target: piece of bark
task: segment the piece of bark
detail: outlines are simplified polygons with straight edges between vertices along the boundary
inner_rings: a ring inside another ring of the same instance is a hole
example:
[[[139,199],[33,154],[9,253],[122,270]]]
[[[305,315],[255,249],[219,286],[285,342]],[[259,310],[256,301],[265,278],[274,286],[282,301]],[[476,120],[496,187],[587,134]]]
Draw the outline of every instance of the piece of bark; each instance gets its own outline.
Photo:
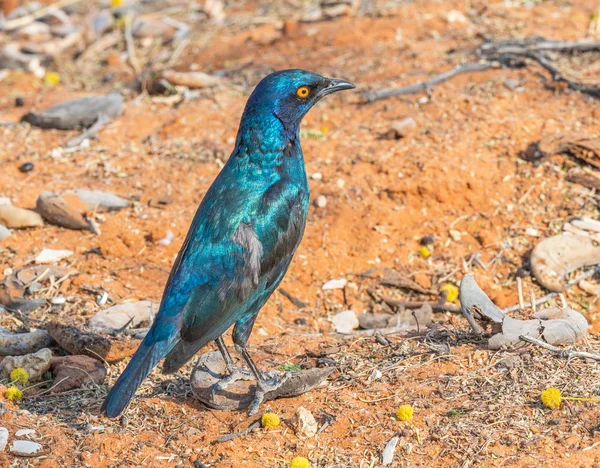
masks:
[[[492,323],[492,335],[488,342],[489,349],[498,349],[508,346],[521,346],[525,343],[520,336],[528,336],[542,339],[546,342],[553,345],[564,344],[573,344],[587,333],[588,323],[584,316],[578,312],[568,308],[560,309],[545,309],[534,314],[535,319],[527,320],[518,320],[505,315],[489,298],[479,287],[470,275],[466,275],[461,282],[460,298],[462,307],[477,319]]]
[[[50,335],[60,346],[71,354],[76,355],[85,355],[97,359],[103,359],[109,362],[116,362],[130,356],[135,352],[139,345],[139,341],[129,338],[118,339],[116,338],[108,338],[95,333],[84,331],[72,326],[51,322],[47,328]]]
[[[227,374],[225,364],[219,352],[214,351],[206,353],[200,357],[198,364],[193,371],[190,378],[192,390],[197,399],[211,408],[230,411],[249,408],[253,400],[256,384],[254,380],[248,381],[241,380],[233,383],[224,390],[216,391],[213,399],[212,386]],[[264,400],[267,401],[279,398],[298,396],[309,391],[323,382],[336,369],[329,367],[323,368],[314,368],[297,372],[289,375],[281,387],[265,394]]]
[[[0,356],[8,356],[23,355],[37,352],[41,349],[51,346],[54,341],[46,330],[37,330],[27,333],[14,333],[0,326]]]
[[[551,291],[563,291],[567,285],[567,275],[578,268],[600,264],[600,247],[594,245],[591,239],[581,236],[562,234],[541,240],[535,247],[530,255],[530,260],[532,272],[539,283]]]
[[[51,192],[42,192],[36,202],[36,211],[49,223],[62,227],[75,230],[90,230],[90,224],[85,219],[81,213],[69,205],[63,198],[56,194]]]
[[[43,299],[26,299],[21,296],[15,294],[16,292],[23,291],[21,288],[14,288],[7,284],[7,280],[4,280],[0,285],[0,305],[10,311],[18,311],[24,313],[29,313],[37,309],[47,302]]]
[[[120,116],[123,111],[123,101],[122,96],[118,93],[113,93],[103,96],[86,97],[79,99],[67,101],[47,109],[34,113],[31,112],[23,116],[21,120],[35,126],[48,129],[50,128],[64,130],[83,128],[87,128],[91,126],[103,115],[111,119]]]

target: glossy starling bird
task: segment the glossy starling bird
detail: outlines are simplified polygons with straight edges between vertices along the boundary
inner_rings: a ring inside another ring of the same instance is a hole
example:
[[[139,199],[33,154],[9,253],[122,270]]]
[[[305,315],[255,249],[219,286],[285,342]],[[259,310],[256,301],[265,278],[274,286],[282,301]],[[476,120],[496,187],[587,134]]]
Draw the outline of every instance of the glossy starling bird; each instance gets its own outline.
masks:
[[[335,92],[355,88],[350,82],[326,78],[314,73],[297,69],[277,72],[265,77],[257,86],[247,102],[240,124],[234,149],[229,159],[202,200],[168,279],[158,313],[151,328],[127,367],[105,399],[102,409],[108,417],[116,417],[123,411],[142,382],[163,357],[163,373],[174,373],[202,348],[214,339],[228,367],[229,375],[217,384],[212,390],[224,388],[233,381],[253,375],[257,382],[256,396],[250,409],[250,415],[257,411],[265,393],[281,386],[281,380],[275,375],[261,373],[247,351],[246,344],[259,311],[282,280],[303,235],[309,204],[309,190],[299,135],[300,122],[312,106],[323,97]],[[223,343],[222,336],[233,324],[233,342],[251,371],[238,369]]]

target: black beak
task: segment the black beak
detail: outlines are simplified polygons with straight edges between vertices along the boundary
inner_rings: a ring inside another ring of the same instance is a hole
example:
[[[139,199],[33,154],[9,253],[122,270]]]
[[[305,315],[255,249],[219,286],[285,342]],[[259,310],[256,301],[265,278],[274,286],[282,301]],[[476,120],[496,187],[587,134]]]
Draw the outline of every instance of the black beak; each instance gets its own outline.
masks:
[[[333,79],[329,79],[329,84],[319,92],[319,98],[339,91],[353,89],[356,87],[351,83],[343,80]]]

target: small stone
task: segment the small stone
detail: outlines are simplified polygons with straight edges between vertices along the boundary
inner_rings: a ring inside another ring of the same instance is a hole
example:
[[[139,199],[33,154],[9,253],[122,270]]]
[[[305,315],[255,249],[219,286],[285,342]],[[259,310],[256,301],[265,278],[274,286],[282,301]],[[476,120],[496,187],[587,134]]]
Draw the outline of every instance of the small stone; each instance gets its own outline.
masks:
[[[104,365],[98,359],[82,355],[74,355],[55,358],[52,362],[52,369],[55,376],[55,380],[53,385],[50,390],[51,393],[61,393],[75,388],[79,388],[90,384],[101,385],[105,380],[107,371]]]
[[[324,195],[320,195],[316,198],[314,203],[316,207],[320,208],[324,208],[327,204],[327,199]]]
[[[382,460],[382,465],[385,466],[390,465],[393,461],[397,444],[399,440],[399,436],[394,436],[386,445],[383,451],[381,456]]]
[[[25,162],[27,163],[24,163],[18,168],[20,172],[25,173],[32,171],[34,168],[34,164],[30,162]]]
[[[59,296],[51,299],[50,302],[53,305],[64,305],[66,302],[66,298],[63,296]]]
[[[3,452],[8,444],[9,432],[5,427],[0,427],[0,452]]]
[[[300,406],[296,411],[291,423],[297,436],[307,438],[314,437],[317,433],[318,428],[318,424],[315,419],[312,413],[304,407]]]
[[[44,348],[36,352],[19,356],[8,356],[4,358],[0,364],[0,374],[4,379],[9,378],[12,371],[18,368],[22,368],[26,370],[29,376],[30,381],[38,381],[44,373],[47,372],[50,367],[50,361],[52,357],[52,353],[49,348]]]
[[[33,211],[9,205],[0,205],[0,224],[4,225],[5,227],[15,229],[35,227],[40,227],[44,224],[41,216]]]
[[[25,103],[24,99],[21,97],[16,97],[15,100],[15,107],[23,107]]]
[[[15,437],[25,437],[27,436],[36,434],[36,431],[32,429],[21,429],[17,431],[16,430]]]
[[[342,289],[347,285],[347,281],[344,277],[340,279],[333,279],[328,281],[322,286],[322,290],[327,290]]]
[[[461,232],[455,229],[450,229],[449,232],[450,236],[453,240],[457,242],[461,240],[462,236]]]
[[[92,190],[78,189],[76,192],[81,201],[86,205],[88,209],[98,212],[116,211],[125,208],[129,206],[129,201],[126,200],[112,193],[98,190]]]
[[[358,328],[360,324],[355,312],[350,310],[346,310],[335,315],[332,320],[333,327],[336,332],[344,334],[350,334],[354,329]]]
[[[387,314],[362,313],[358,317],[360,328],[365,329],[378,329],[387,327],[388,322],[391,317]]]
[[[164,238],[163,238],[156,242],[160,245],[165,246],[171,245],[175,237],[172,231],[168,230]]]
[[[318,172],[311,174],[311,178],[314,180],[321,181],[323,178],[322,173]]]
[[[36,202],[36,211],[41,214],[45,220],[52,224],[74,230],[90,230],[90,226],[83,217],[81,213],[66,202],[63,198],[56,194],[51,192],[43,192],[38,198]]]
[[[40,254],[35,258],[35,264],[46,264],[53,263],[73,255],[73,252],[69,250],[60,250],[46,249],[44,248]]]
[[[422,237],[420,241],[420,245],[426,246],[433,245],[435,240],[434,236],[430,235],[428,235],[423,237]]]
[[[464,24],[468,22],[467,18],[466,17],[463,13],[457,10],[451,10],[446,16],[448,23],[459,23]]]
[[[518,356],[508,356],[508,357],[501,359],[496,365],[497,368],[504,368],[508,370],[512,370],[513,368],[518,367],[522,364],[522,359]]]
[[[14,440],[10,447],[10,451],[13,455],[17,456],[26,457],[30,457],[37,456],[43,450],[43,446],[39,443],[27,440]]]
[[[131,303],[120,304],[97,312],[88,322],[89,327],[97,330],[112,331],[122,329],[125,325],[131,321],[130,327],[135,328],[144,323],[150,324],[155,314],[158,310],[158,304],[150,301],[139,301]]]
[[[410,117],[407,117],[400,120],[394,121],[391,125],[391,136],[395,139],[399,139],[404,138],[415,132],[417,128],[417,124],[414,118]]]
[[[178,72],[171,70],[165,70],[162,74],[163,78],[173,85],[185,86],[191,88],[203,88],[215,86],[222,82],[222,78],[201,72]]]
[[[530,227],[529,227],[525,230],[525,234],[532,237],[540,237],[541,234],[540,231],[534,228]]]
[[[519,86],[519,82],[518,80],[510,79],[505,79],[503,83],[506,88],[510,90],[516,90]]]
[[[5,227],[4,225],[0,224],[0,241],[4,240],[10,236],[10,230]]]
[[[336,183],[339,189],[340,187],[340,189],[344,188],[345,184],[345,183],[344,179],[339,178]]]

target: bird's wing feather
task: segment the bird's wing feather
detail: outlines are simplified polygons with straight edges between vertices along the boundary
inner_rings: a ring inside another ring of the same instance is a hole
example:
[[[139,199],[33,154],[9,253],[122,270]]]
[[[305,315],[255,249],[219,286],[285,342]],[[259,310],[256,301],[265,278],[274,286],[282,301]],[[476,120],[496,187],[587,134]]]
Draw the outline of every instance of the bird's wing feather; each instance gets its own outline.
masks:
[[[254,222],[240,222],[232,238],[229,261],[234,261],[238,266],[234,274],[223,278],[217,284],[203,284],[194,288],[182,310],[180,340],[169,354],[163,368],[168,372],[172,372],[187,361],[202,347],[222,334],[236,321],[256,314],[282,279],[302,235],[304,224],[304,198],[299,195],[297,188],[279,183],[270,188],[259,203],[254,214]]]

